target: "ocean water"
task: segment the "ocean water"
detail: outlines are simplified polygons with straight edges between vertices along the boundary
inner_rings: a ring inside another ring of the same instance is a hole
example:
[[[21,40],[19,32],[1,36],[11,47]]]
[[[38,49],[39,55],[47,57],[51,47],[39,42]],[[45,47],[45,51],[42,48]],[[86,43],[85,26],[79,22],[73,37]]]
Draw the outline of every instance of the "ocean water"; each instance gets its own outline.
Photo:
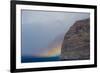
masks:
[[[22,56],[21,59],[21,63],[25,63],[36,62],[44,62],[55,61],[59,61],[60,60],[59,56],[51,57],[39,57],[27,56]]]

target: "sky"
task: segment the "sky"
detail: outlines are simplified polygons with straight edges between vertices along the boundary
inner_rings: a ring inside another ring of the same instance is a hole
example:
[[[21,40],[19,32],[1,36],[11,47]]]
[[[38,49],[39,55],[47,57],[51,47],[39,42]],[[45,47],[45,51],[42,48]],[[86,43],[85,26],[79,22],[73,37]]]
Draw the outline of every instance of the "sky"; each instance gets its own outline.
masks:
[[[62,45],[64,35],[68,30],[77,20],[81,20],[84,19],[89,18],[90,14],[88,13],[83,13],[67,12],[61,12],[47,11],[43,11],[27,10],[21,10],[21,31],[22,29],[21,34],[22,34],[21,36],[22,42],[21,40],[22,45],[21,48],[22,52],[22,56],[46,56],[44,57],[48,56],[52,56],[59,55],[60,53],[61,47],[61,43]]]

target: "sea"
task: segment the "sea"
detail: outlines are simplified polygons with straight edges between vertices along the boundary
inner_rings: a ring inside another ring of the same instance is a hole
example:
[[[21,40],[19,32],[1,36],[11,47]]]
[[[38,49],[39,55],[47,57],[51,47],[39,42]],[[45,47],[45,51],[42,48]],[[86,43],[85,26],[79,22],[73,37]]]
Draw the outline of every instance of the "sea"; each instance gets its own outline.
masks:
[[[51,57],[39,57],[27,56],[22,56],[21,59],[21,63],[25,63],[36,62],[43,62],[56,61],[60,61],[60,57],[59,56]]]

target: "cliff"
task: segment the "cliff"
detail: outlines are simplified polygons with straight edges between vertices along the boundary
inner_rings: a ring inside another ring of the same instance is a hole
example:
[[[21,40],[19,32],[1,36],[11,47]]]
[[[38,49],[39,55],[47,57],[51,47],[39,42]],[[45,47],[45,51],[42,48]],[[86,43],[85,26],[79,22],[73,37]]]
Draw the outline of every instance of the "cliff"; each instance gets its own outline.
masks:
[[[64,39],[62,44],[61,53],[61,59],[64,60],[76,60],[89,59],[90,57],[90,19],[86,19],[82,20],[76,21],[66,34],[65,33]]]

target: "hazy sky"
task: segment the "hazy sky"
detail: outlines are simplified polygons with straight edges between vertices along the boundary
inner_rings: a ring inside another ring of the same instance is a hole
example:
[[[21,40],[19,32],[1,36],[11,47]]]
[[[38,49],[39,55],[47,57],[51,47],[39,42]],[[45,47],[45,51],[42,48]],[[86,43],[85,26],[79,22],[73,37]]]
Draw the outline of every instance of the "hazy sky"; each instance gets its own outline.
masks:
[[[89,13],[80,13],[64,12],[58,12],[42,11],[38,11],[26,10],[22,10],[22,32],[21,30],[22,34],[22,55],[30,55],[43,53],[45,49],[45,51],[50,50],[50,48],[47,48],[50,43],[54,40],[55,40],[56,37],[60,36],[64,36],[64,32],[65,34],[71,25],[72,26],[75,22],[75,21],[83,19],[89,18]]]

